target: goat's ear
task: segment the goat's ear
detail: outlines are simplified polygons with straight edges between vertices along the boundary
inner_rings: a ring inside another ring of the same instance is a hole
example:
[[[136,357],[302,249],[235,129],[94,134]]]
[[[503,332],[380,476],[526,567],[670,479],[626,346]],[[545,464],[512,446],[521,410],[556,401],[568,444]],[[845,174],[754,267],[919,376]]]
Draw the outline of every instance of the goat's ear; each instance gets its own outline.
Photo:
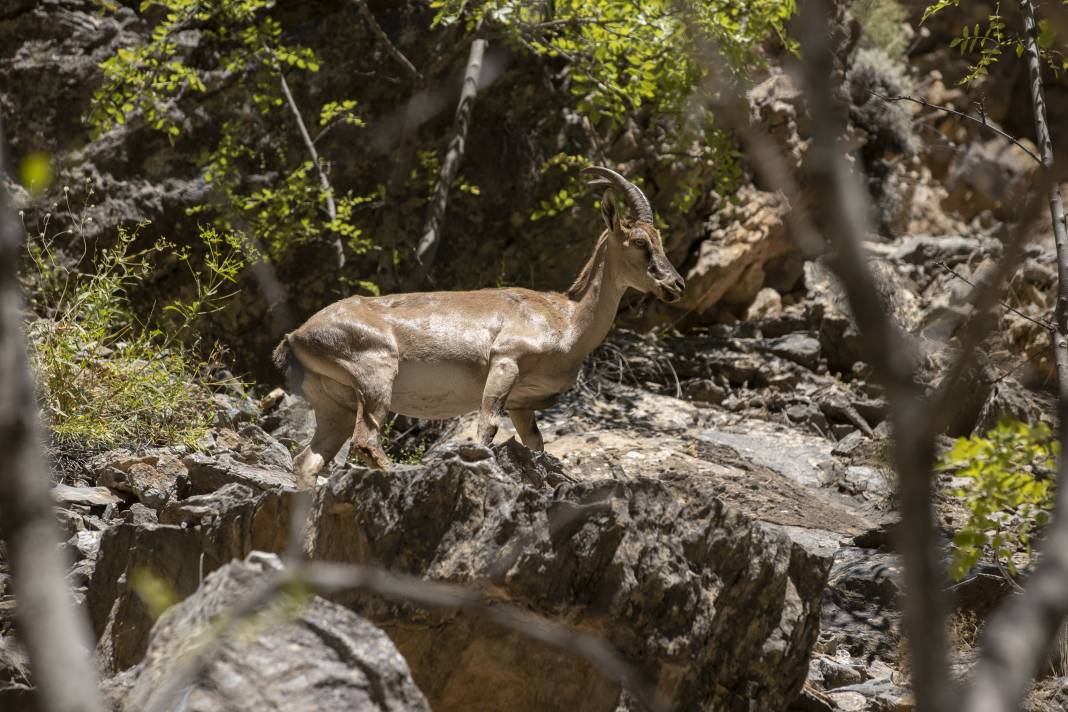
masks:
[[[602,216],[609,231],[618,234],[620,230],[620,216],[611,190],[605,192],[601,202],[601,210]]]

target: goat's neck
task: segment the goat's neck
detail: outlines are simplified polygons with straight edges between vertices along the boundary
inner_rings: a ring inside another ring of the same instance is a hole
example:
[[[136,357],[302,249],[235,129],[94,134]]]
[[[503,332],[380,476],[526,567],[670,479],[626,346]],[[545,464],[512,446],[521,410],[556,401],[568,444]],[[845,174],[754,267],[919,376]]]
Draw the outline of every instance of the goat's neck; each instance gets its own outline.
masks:
[[[567,294],[572,303],[571,321],[574,341],[573,353],[582,358],[600,345],[611,328],[615,318],[621,298],[627,288],[620,278],[619,270],[608,235],[602,235],[593,254]]]

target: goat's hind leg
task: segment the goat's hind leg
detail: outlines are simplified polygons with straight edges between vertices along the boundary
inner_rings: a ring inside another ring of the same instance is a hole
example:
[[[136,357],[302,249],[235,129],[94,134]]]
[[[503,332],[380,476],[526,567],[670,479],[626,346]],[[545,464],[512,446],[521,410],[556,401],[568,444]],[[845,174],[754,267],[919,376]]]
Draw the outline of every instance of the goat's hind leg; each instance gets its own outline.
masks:
[[[310,444],[299,453],[294,462],[294,468],[300,489],[314,488],[317,475],[324,467],[330,463],[347,440],[351,437],[356,420],[356,411],[330,394],[333,386],[348,388],[325,376],[310,371],[305,374],[302,389],[314,409],[316,422],[316,429]]]
[[[378,359],[365,357],[358,366],[349,369],[351,378],[356,385],[350,388],[336,384],[346,389],[344,396],[353,399],[356,414],[351,432],[354,454],[367,466],[385,470],[390,467],[391,461],[380,443],[380,431],[385,422],[392,391],[392,385],[397,369],[396,361],[388,355]]]
[[[509,417],[524,446],[533,451],[542,451],[544,443],[536,422],[534,409],[523,409],[513,408],[508,410]]]
[[[380,442],[380,430],[385,420],[388,410],[386,404],[364,402],[361,407],[356,419],[353,437],[353,445],[356,453],[366,465],[384,470],[390,467],[391,462]]]

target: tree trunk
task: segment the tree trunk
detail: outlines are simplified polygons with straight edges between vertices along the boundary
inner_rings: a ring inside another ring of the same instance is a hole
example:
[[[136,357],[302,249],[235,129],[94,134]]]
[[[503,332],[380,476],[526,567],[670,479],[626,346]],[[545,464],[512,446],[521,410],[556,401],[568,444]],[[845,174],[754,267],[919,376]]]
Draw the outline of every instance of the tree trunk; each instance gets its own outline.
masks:
[[[413,288],[423,282],[432,266],[440,245],[444,216],[446,211],[449,191],[457,173],[465,150],[466,137],[477,92],[484,54],[487,43],[484,39],[475,39],[471,45],[462,89],[454,123],[454,132],[441,167],[440,175],[435,187],[423,233],[417,247],[416,255],[417,263],[411,282]]]
[[[1068,612],[1068,241],[1063,204],[1057,182],[1051,179],[1048,190],[1048,199],[1056,246],[1059,285],[1054,324],[1051,336],[1057,375],[1059,435],[1061,450],[1053,518],[1046,530],[1040,558],[1034,573],[1026,582],[1023,594],[1010,600],[988,624],[983,651],[973,676],[974,680],[965,702],[965,709],[975,712],[1009,712],[1017,709],[1044,660]],[[1054,166],[1053,146],[1049,130],[1041,73],[1042,61],[1038,44],[1038,29],[1032,0],[1019,0],[1024,22],[1025,47],[1038,148],[1044,170],[1050,175]]]

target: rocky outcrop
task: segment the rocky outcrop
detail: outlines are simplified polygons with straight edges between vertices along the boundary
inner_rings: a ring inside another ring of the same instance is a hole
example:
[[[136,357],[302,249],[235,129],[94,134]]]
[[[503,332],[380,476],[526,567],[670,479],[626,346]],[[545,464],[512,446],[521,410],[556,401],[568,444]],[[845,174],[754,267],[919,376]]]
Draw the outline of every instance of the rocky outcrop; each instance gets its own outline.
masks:
[[[492,596],[603,637],[653,679],[673,709],[784,708],[804,682],[808,650],[817,635],[820,597],[831,558],[792,542],[782,529],[750,520],[723,502],[708,477],[619,475],[574,482],[552,457],[530,455],[512,440],[492,450],[470,445],[449,446],[423,467],[405,467],[386,472],[353,468],[335,474],[317,495],[308,550],[315,559],[380,565],[391,570],[481,587]],[[413,675],[436,709],[534,709],[551,700],[554,707],[614,710],[621,702],[620,691],[576,655],[517,638],[486,621],[448,613],[425,613],[382,600],[353,595],[339,598],[387,630],[412,667]]]
[[[139,664],[110,682],[110,693],[117,710],[140,710],[165,701],[157,698],[167,689],[161,683],[180,672],[188,654],[204,646],[214,646],[203,670],[181,690],[182,708],[191,712],[244,711],[275,709],[314,712],[334,710],[417,712],[430,709],[410,675],[406,662],[386,635],[364,619],[343,608],[319,598],[288,594],[277,597],[269,608],[246,624],[255,627],[256,635],[242,634],[240,629],[219,639],[220,624],[246,597],[282,567],[277,557],[256,552],[243,561],[231,563],[207,577],[199,588],[183,602],[169,609],[153,627],[146,653]]]
[[[534,455],[511,440],[490,450],[460,442],[445,443],[418,466],[396,466],[387,472],[340,466],[318,494],[305,545],[312,558],[360,563],[481,588],[490,596],[602,638],[647,675],[674,705],[726,710],[751,698],[774,708],[785,707],[805,679],[808,653],[817,633],[821,594],[834,549],[826,544],[861,532],[869,525],[807,491],[799,472],[819,471],[812,482],[834,479],[830,446],[797,440],[781,462],[753,463],[747,448],[761,446],[719,430],[689,455],[685,441],[696,411],[638,398],[647,414],[600,407],[601,432],[584,430],[585,417],[572,420],[578,440],[563,436],[558,441],[572,457],[563,463],[549,454]],[[83,554],[95,562],[87,597],[103,668],[115,675],[115,694],[128,701],[155,660],[152,626],[159,609],[193,595],[217,569],[254,551],[283,551],[294,493],[230,482],[204,494],[190,494],[189,473],[197,463],[188,455],[174,471],[174,495],[145,507],[135,492],[119,491],[135,501],[94,534],[98,550]],[[436,709],[536,708],[546,702],[612,710],[631,699],[583,658],[502,630],[488,620],[452,611],[430,611],[350,593],[335,599],[374,621],[391,636]],[[288,473],[263,453],[273,452],[273,438],[250,430],[247,438],[220,429],[196,458],[212,468],[235,462],[238,455],[281,478]],[[118,473],[180,460],[120,453],[96,461],[120,485]],[[798,536],[806,517],[782,512],[797,507],[820,515],[806,521],[833,530],[817,536]],[[763,504],[741,495],[755,482],[768,493]],[[563,427],[548,419],[546,432]]]
[[[783,219],[788,206],[781,196],[746,186],[741,189],[735,200],[723,204],[706,225],[707,236],[700,244],[692,264],[683,272],[688,286],[682,298],[673,308],[685,312],[706,312],[721,302],[740,307],[748,306],[763,286],[770,263],[784,258],[797,248],[788,234]]]
[[[100,549],[87,599],[89,613],[98,641],[98,655],[102,668],[113,672],[125,669],[142,659],[156,612],[151,607],[182,600],[193,593],[207,574],[234,559],[244,558],[252,550],[279,552],[284,550],[293,494],[281,493],[255,493],[249,486],[229,483],[214,493],[190,497],[167,505],[158,515],[158,523],[149,518],[126,522],[107,529],[100,542]]]

